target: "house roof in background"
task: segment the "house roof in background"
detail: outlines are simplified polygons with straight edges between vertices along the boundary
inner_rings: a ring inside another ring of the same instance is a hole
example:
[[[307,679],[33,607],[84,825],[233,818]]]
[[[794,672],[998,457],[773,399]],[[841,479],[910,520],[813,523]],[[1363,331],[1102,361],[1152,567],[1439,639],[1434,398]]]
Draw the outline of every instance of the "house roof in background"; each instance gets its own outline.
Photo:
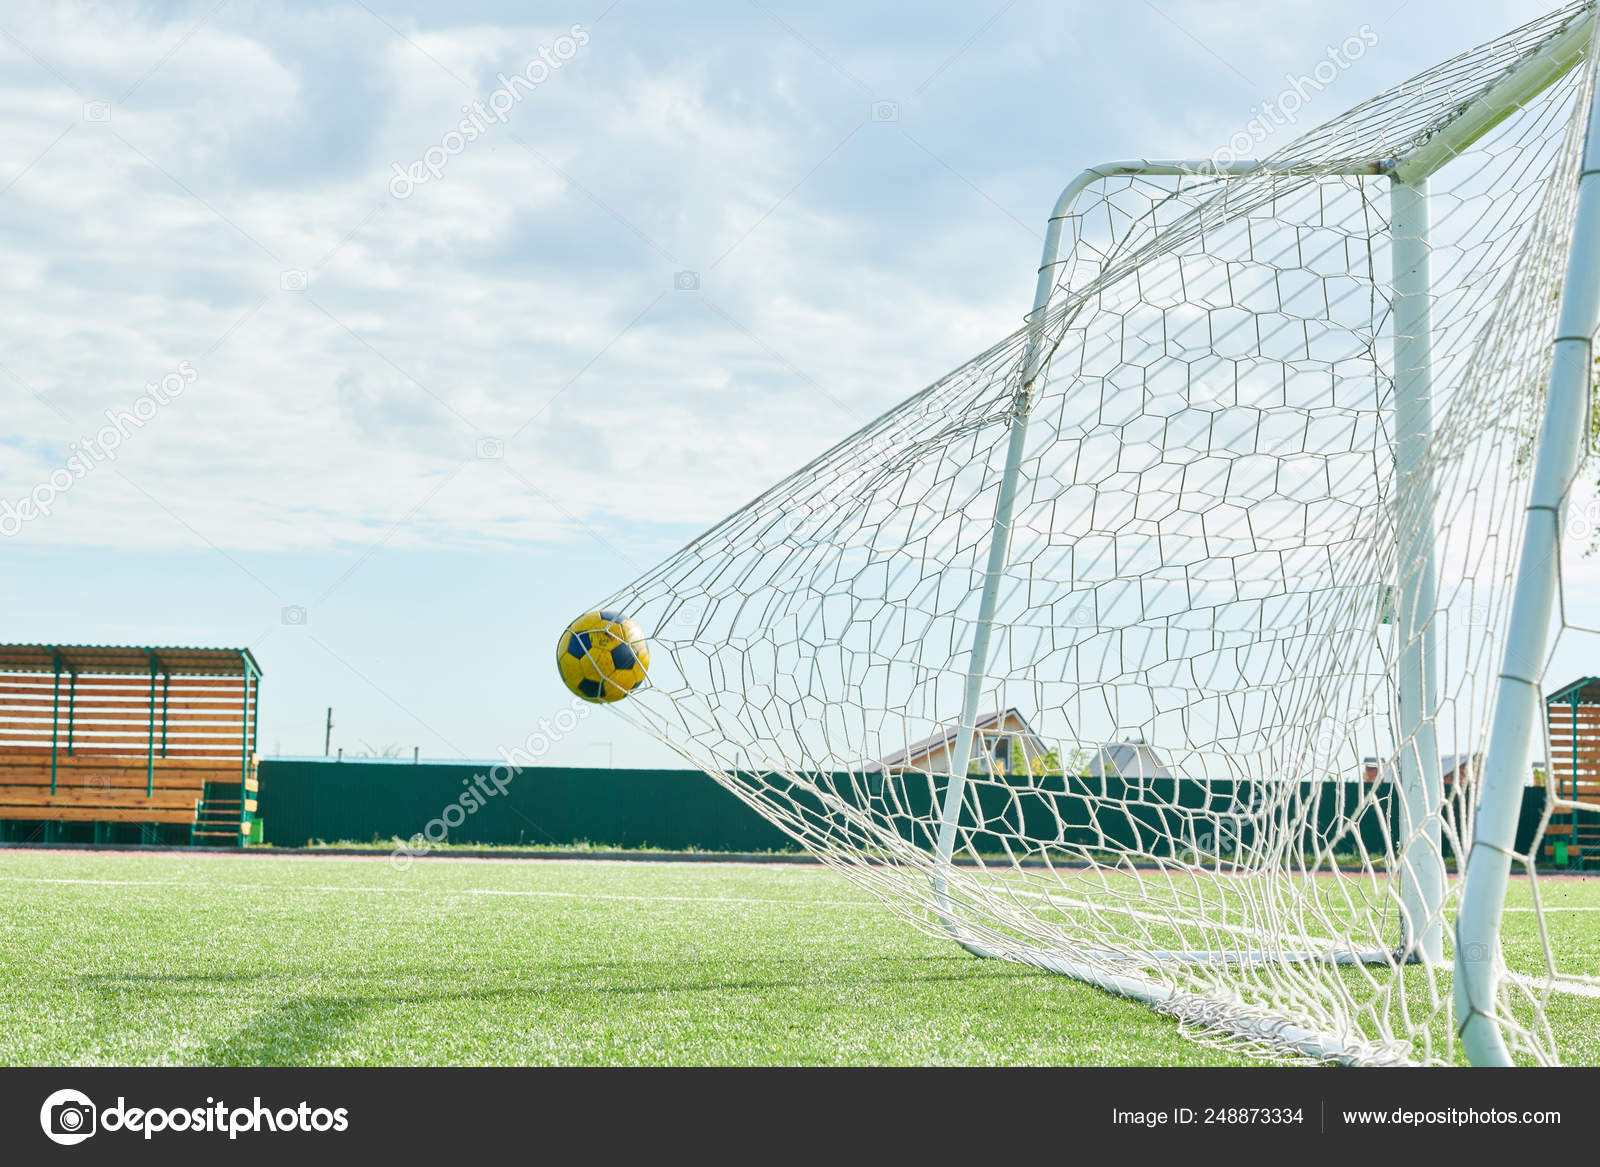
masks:
[[[947,747],[953,743],[958,734],[959,727],[952,726],[884,757],[876,764],[887,767],[903,764],[913,757]],[[1037,741],[1039,737],[1028,722],[1015,707],[1009,707],[1004,710],[980,715],[976,720],[976,727],[979,731],[1002,725],[1010,718],[1015,718],[1023,728],[1023,732]]]
[[[1161,760],[1154,748],[1141,740],[1131,739],[1123,742],[1105,743],[1097,747],[1091,756],[1085,773],[1093,777],[1114,776],[1118,777],[1173,778],[1173,773]]]

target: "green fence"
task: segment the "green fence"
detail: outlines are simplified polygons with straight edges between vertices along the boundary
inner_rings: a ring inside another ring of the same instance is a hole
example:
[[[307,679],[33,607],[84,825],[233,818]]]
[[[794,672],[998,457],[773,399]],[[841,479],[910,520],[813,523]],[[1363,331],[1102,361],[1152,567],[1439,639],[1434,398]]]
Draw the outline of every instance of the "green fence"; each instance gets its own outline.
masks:
[[[266,758],[259,764],[262,841],[284,847],[318,842],[408,839],[419,833],[460,844],[506,844],[538,847],[586,842],[607,847],[721,851],[791,850],[793,841],[733,795],[698,770],[529,768],[516,772],[492,762],[426,763]],[[1174,841],[1217,849],[1202,837],[1209,829],[1225,836],[1250,830],[1237,811],[1251,803],[1249,783],[1057,777],[1031,780],[1031,789],[1012,788],[1003,780],[971,783],[985,820],[1039,838],[1092,847],[1102,838],[1120,847],[1169,854]],[[1357,831],[1369,853],[1382,854],[1396,801],[1385,786],[1377,791],[1377,805],[1350,823],[1364,789],[1354,784],[1305,784],[1293,794],[1301,804],[1288,819],[1307,823],[1303,846],[1355,851]],[[920,846],[932,846],[925,832],[941,789],[925,777],[896,780],[873,775],[868,790],[876,805],[898,807],[894,817],[900,833]],[[1545,802],[1542,787],[1526,790],[1517,848],[1530,846]],[[812,819],[826,819],[829,811],[812,796],[790,804]],[[973,840],[981,851],[1001,851],[1002,838],[996,835]],[[831,782],[837,794],[852,800],[850,782],[841,775]]]
[[[445,825],[450,843],[509,844],[537,847],[588,842],[612,847],[755,851],[790,848],[789,839],[700,771],[529,767],[513,775],[492,763],[418,763],[267,759],[261,760],[259,812],[266,844],[297,847],[313,841],[410,839],[437,820]]]

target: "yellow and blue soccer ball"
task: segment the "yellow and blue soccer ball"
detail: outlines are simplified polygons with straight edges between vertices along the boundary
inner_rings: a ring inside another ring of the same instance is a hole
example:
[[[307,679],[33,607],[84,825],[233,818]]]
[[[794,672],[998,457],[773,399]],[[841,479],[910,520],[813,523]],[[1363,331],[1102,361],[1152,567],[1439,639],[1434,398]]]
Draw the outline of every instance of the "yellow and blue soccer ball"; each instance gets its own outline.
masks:
[[[616,611],[602,610],[588,613],[573,621],[562,634],[557,653],[558,670],[565,685],[580,698],[593,703],[609,703],[625,698],[644,683],[649,666],[649,651],[643,632],[635,622]]]

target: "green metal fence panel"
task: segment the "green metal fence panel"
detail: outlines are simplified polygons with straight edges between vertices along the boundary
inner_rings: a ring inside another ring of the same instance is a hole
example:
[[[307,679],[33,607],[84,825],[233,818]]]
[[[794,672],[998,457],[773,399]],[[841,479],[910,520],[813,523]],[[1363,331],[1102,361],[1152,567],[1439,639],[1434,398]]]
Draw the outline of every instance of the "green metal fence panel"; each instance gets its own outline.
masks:
[[[314,841],[408,840],[418,834],[439,835],[449,843],[503,844],[536,847],[587,842],[610,847],[759,851],[789,848],[787,837],[702,773],[682,770],[605,770],[530,766],[519,773],[488,763],[379,763],[261,759],[257,816],[264,822],[264,843],[295,847]]]
[[[260,761],[258,817],[265,822],[263,841],[280,847],[339,841],[410,840],[415,834],[450,843],[540,846],[586,843],[615,848],[651,847],[742,852],[793,849],[792,841],[750,807],[699,771],[530,767],[517,772],[500,763],[424,763],[265,758]],[[1254,797],[1247,783],[1058,776],[974,781],[972,789],[988,822],[1028,834],[1084,846],[1112,846],[1167,857],[1178,847],[1223,848],[1251,843],[1248,822],[1236,813]],[[1371,807],[1351,826],[1359,801],[1373,792],[1356,783],[1303,784],[1291,795],[1306,808],[1307,846],[1354,854],[1360,841],[1370,855],[1382,855],[1396,802],[1386,784],[1377,789]],[[927,848],[933,841],[918,834],[930,820],[942,780],[923,776],[837,775],[828,780],[839,796],[856,800],[862,781],[875,806],[901,807],[896,824],[903,838]],[[1525,852],[1542,815],[1545,791],[1536,787],[1526,790],[1517,847]],[[1000,834],[977,834],[973,844],[982,852],[1002,850]],[[811,815],[827,815],[819,800],[789,796]]]

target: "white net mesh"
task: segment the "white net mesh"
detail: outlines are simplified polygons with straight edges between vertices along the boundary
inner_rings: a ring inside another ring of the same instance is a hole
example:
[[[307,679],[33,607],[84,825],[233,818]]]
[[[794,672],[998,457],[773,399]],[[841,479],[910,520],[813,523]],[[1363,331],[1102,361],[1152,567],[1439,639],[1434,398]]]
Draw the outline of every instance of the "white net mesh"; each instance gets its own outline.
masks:
[[[617,706],[804,844],[914,920],[986,953],[1053,968],[1145,997],[1232,1040],[1359,1061],[1453,1059],[1449,967],[1406,963],[1402,895],[1404,856],[1460,854],[1501,648],[1508,587],[1570,231],[1590,69],[1574,67],[1460,151],[1432,176],[1433,435],[1411,480],[1397,478],[1390,163],[1437,139],[1586,13],[1581,3],[1534,22],[1370,100],[1241,176],[1117,177],[1092,184],[1066,216],[1054,297],[1037,335],[1043,374],[1025,389],[1026,327],[901,404],[700,537],[603,606],[624,611],[652,636],[651,687]],[[1508,924],[1506,1010],[1520,1057],[1560,1060],[1558,973],[1536,912]],[[1433,531],[1438,595],[1421,603],[1438,712],[1413,733],[1401,715],[1397,667],[1422,635],[1397,623],[1404,545]],[[1013,521],[973,718],[962,717],[1009,439],[1025,426]],[[1443,806],[1424,823],[1403,814],[1395,779],[1410,759],[1445,776]],[[939,853],[943,806],[970,738],[949,863]],[[1453,913],[1454,879],[1437,916]]]

